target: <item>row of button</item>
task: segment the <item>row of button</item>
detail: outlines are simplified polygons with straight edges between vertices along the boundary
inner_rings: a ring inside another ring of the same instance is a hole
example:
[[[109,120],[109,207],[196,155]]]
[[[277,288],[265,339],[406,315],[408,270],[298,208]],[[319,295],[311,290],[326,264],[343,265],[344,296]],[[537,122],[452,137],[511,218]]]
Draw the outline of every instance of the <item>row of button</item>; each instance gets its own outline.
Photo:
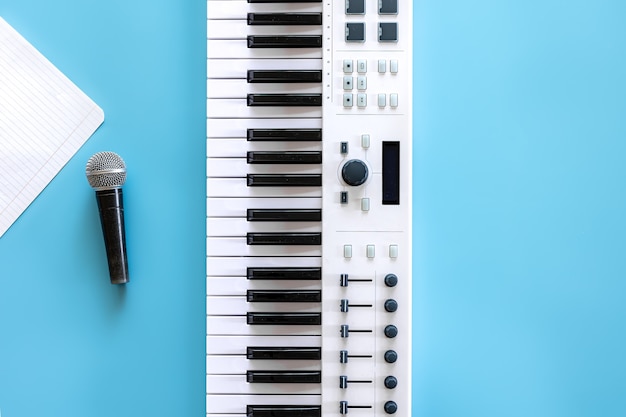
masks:
[[[350,93],[343,93],[343,107],[353,107],[354,103],[354,94]],[[356,99],[357,108],[358,107],[362,108],[367,106],[367,94],[363,93],[358,93]],[[383,108],[387,106],[387,94],[381,93],[377,95],[377,101],[378,107]],[[398,108],[398,93],[390,93],[389,96],[389,106],[392,108]]]
[[[349,59],[345,59],[343,62],[343,72],[347,74],[353,73],[354,69],[354,64],[353,60]],[[367,60],[363,59],[357,59],[357,71],[359,74],[363,74],[367,73]],[[392,74],[398,74],[398,60],[393,59],[389,61],[389,72]],[[387,69],[387,60],[381,59],[377,60],[378,69],[378,73],[386,73]]]
[[[379,42],[398,42],[398,27],[396,22],[378,22],[378,35],[377,37]],[[354,22],[352,23],[346,23],[345,32],[345,38],[347,42],[363,42],[366,40],[365,31],[365,22]]]
[[[366,13],[365,0],[345,0],[345,13],[348,15],[363,15]],[[398,0],[378,0],[378,15],[396,15],[398,12]]]
[[[397,244],[392,244],[388,246],[388,253],[389,257],[394,259],[398,257],[399,249]],[[353,254],[353,246],[350,244],[345,244],[343,250],[344,258],[352,258]],[[366,258],[375,258],[375,245],[371,244],[366,244]]]

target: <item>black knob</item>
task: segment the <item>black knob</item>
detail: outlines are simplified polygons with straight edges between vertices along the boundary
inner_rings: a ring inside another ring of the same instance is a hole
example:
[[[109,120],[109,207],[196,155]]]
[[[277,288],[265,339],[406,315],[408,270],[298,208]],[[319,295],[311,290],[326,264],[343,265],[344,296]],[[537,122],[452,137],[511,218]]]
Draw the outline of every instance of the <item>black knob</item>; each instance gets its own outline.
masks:
[[[384,381],[385,388],[392,389],[396,387],[398,382],[396,377],[392,376],[387,376]]]
[[[398,332],[398,330],[396,326],[392,325],[387,325],[384,330],[384,332],[385,336],[389,338],[393,338],[397,336]]]
[[[384,281],[385,285],[389,287],[393,287],[397,285],[398,281],[398,277],[394,274],[390,274],[392,273],[385,275]]]
[[[394,363],[398,359],[398,355],[396,351],[392,350],[387,350],[384,354],[384,358],[387,363]]]
[[[384,304],[384,307],[387,312],[394,312],[397,310],[398,306],[398,304],[396,300],[392,299],[387,299]]]
[[[343,166],[341,172],[342,177],[345,182],[349,185],[354,186],[358,186],[364,184],[368,177],[368,169],[366,164],[361,160],[357,159],[353,159],[346,162]]]
[[[393,401],[387,401],[384,405],[384,409],[387,414],[394,414],[397,410],[397,404]]]

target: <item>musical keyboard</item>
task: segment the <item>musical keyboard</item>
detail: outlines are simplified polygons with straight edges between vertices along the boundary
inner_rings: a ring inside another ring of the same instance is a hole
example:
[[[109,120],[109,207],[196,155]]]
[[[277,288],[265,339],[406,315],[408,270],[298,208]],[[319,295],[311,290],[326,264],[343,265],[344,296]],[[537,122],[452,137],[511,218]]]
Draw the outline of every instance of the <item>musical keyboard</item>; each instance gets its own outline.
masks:
[[[291,417],[411,415],[411,147],[412,4],[393,0],[207,0],[207,312],[206,411],[208,416]]]

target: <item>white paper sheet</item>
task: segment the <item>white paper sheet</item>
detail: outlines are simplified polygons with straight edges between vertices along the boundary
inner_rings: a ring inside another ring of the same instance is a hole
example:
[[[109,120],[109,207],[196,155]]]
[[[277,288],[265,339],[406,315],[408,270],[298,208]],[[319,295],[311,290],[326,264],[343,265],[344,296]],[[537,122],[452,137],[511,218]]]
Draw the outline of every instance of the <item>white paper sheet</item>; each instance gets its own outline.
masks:
[[[0,238],[92,134],[104,121],[103,111],[88,97],[6,22],[0,17]]]

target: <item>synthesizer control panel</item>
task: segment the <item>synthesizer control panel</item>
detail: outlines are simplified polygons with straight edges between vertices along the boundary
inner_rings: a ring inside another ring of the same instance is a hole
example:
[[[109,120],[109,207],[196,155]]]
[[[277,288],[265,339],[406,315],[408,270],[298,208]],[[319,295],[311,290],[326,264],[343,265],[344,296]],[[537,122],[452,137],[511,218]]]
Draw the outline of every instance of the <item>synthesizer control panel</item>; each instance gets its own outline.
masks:
[[[411,415],[411,329],[412,27],[412,3],[398,0],[207,0],[207,416],[291,417]]]

